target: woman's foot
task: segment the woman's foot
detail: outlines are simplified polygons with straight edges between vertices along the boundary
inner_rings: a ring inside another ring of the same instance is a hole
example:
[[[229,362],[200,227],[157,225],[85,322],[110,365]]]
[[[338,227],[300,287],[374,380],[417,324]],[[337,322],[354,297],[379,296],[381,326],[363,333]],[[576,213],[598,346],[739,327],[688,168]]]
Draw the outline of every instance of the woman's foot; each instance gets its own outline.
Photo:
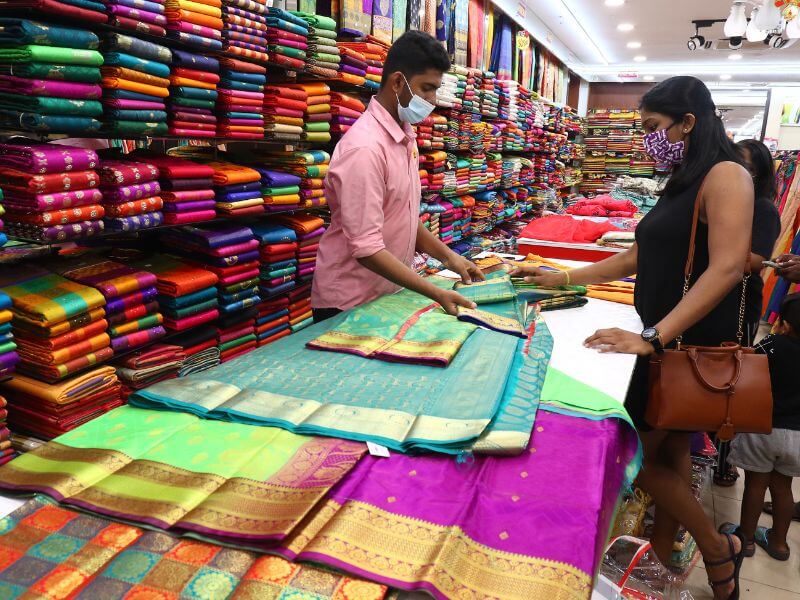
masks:
[[[780,561],[787,561],[790,557],[790,550],[788,544],[784,542],[779,544],[774,541],[774,530],[759,526],[756,530],[754,538],[756,544],[766,551],[773,559]]]
[[[739,594],[738,576],[743,558],[743,540],[738,532],[734,534],[720,534],[717,551],[704,557],[704,562],[709,579],[709,583],[712,588],[715,600],[738,600]]]
[[[718,532],[724,534],[735,534],[739,530],[739,526],[731,522],[726,522],[718,527]],[[752,557],[755,553],[755,541],[751,539],[745,542],[743,556],[746,557]],[[742,536],[743,540],[745,537],[743,534]]]

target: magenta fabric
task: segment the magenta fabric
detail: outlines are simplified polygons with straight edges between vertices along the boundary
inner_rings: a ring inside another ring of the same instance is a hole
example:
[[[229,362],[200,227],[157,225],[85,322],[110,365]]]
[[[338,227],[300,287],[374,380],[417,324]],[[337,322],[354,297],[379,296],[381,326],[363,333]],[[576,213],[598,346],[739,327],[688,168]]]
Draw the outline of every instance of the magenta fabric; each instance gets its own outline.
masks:
[[[110,5],[108,8],[108,12],[113,15],[143,21],[143,22],[158,25],[163,27],[167,25],[167,20],[165,16],[160,14],[155,13],[136,8],[119,5]]]
[[[0,145],[0,165],[10,167],[33,174],[45,174],[88,170],[96,168],[99,162],[98,154],[92,150],[63,145],[35,144],[19,144],[7,143]]]
[[[168,130],[170,134],[188,138],[195,137],[215,137],[216,133],[215,131],[200,130],[196,129],[176,128],[172,127]]]
[[[212,220],[216,218],[216,210],[206,210],[202,211],[181,213],[164,213],[164,222],[171,225],[179,225]]]
[[[55,97],[69,99],[99,99],[103,93],[100,85],[87,83],[65,82],[54,80],[48,80],[28,79],[11,76],[0,75],[0,91],[11,93],[18,93],[28,95]]]
[[[167,27],[168,30],[174,30],[210,38],[218,39],[222,39],[222,33],[218,30],[184,21],[170,23]]]
[[[209,210],[213,211],[216,206],[215,200],[205,200],[201,201],[193,201],[177,203],[164,203],[163,208],[164,212],[179,213],[183,213]]]
[[[178,110],[171,112],[175,121],[186,121],[212,124],[216,123],[216,117],[210,114],[206,114],[191,112],[190,113],[188,108],[182,108],[182,110]]]
[[[591,595],[591,581],[602,554],[617,502],[625,483],[626,466],[635,458],[638,446],[636,434],[627,424],[612,418],[598,421],[539,411],[528,451],[516,457],[476,456],[462,464],[450,457],[429,455],[412,457],[393,452],[390,458],[365,456],[328,496],[342,507],[330,517],[334,523],[339,513],[362,504],[402,517],[451,528],[458,528],[475,543],[507,555],[509,559],[529,557],[571,565],[587,575],[586,598]],[[279,550],[286,558],[312,561],[335,567],[388,585],[407,590],[425,590],[440,599],[448,598],[445,592],[422,580],[426,570],[405,573],[408,579],[419,578],[414,584],[391,578],[391,539],[385,549],[389,566],[385,571],[367,571],[359,565],[357,556],[374,554],[374,546],[348,547],[343,553],[356,559],[347,561],[327,553],[325,526],[307,541],[299,554],[284,547]],[[444,554],[452,564],[471,564],[470,548],[448,535],[442,538],[440,551],[431,557],[431,563]],[[351,536],[350,543],[358,544],[357,538]]]
[[[213,200],[215,197],[215,192],[211,189],[202,189],[198,190],[189,190],[170,192],[162,192],[162,198],[167,202],[173,203],[188,202],[192,202],[208,200]]]
[[[102,100],[103,104],[124,110],[166,110],[166,106],[164,103],[145,101],[108,98],[107,97]]]
[[[29,209],[38,211],[57,210],[100,203],[104,195],[97,189],[91,188],[83,190],[45,194],[27,194],[7,193],[3,202],[7,208]]]

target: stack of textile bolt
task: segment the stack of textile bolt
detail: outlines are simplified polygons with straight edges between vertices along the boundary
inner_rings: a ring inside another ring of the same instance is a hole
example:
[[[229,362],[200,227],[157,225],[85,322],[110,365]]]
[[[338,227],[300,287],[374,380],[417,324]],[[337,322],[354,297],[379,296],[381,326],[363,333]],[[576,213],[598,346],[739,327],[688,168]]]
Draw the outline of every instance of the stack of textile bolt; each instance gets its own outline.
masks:
[[[165,99],[169,96],[171,51],[165,47],[125,35],[113,33],[108,35],[104,42],[104,64],[101,70],[103,77],[104,128],[117,133],[132,135],[164,135],[167,131],[167,117]]]
[[[278,222],[295,231],[298,245],[297,255],[298,261],[298,282],[302,284],[311,282],[316,266],[316,258],[321,238],[325,231],[325,225],[323,219],[308,214],[301,213],[290,215],[282,215],[275,218]]]
[[[220,70],[219,95],[217,103],[217,133],[221,137],[248,139],[260,139],[264,137],[265,123],[261,108],[264,100],[264,86],[266,82],[266,68],[261,66],[231,58],[222,58],[220,62]]]
[[[18,434],[24,434],[21,445],[34,444],[40,441],[53,439],[123,404],[120,384],[114,368],[109,366],[95,368],[55,384],[48,384],[30,377],[19,375],[0,385],[0,389],[8,402],[9,423],[14,432],[15,444]]]
[[[27,265],[24,273],[20,273],[21,281],[2,289],[13,301],[13,330],[20,358],[17,368],[20,372],[48,382],[54,382],[65,378],[77,371],[110,358],[113,354],[106,331],[108,323],[105,319],[105,300],[102,294],[95,289],[69,280],[57,274],[47,272],[43,269]]]
[[[301,207],[300,187],[301,177],[287,173],[267,169],[259,166],[254,167],[261,175],[261,192],[265,205],[266,213],[288,211],[297,209]]]
[[[340,51],[336,43],[336,21],[329,17],[303,12],[296,12],[295,15],[301,18],[308,24],[308,44],[306,57],[307,71],[317,76],[331,79],[335,79],[341,62]]]
[[[220,80],[219,74],[219,61],[212,57],[175,50],[173,54],[173,69],[170,79],[171,86],[169,91],[170,103],[170,119],[169,133],[189,137],[212,137],[216,135],[217,119],[214,112],[218,95],[217,84]]]
[[[301,207],[309,208],[323,206],[328,203],[324,195],[323,180],[327,173],[330,161],[330,156],[326,151],[310,150],[306,152],[299,151],[287,153],[267,153],[259,155],[258,158],[271,168],[301,177],[300,185]]]
[[[13,315],[11,310],[12,304],[12,300],[7,294],[0,292],[0,380],[4,379],[12,374],[19,360],[19,356],[17,352],[17,346],[15,342],[11,323]]]
[[[138,348],[164,336],[163,318],[156,299],[156,277],[152,273],[136,269],[116,261],[100,259],[89,259],[76,262],[60,262],[53,265],[54,269],[70,280],[95,288],[102,294],[106,302],[106,317],[111,344],[115,354]]]
[[[0,22],[0,122],[27,131],[85,134],[97,132],[102,124],[98,119],[102,114],[99,66],[103,64],[103,57],[98,51],[99,39],[93,32],[64,28],[22,19],[2,18]]]
[[[333,116],[331,124],[331,133],[340,136],[347,132],[360,116],[365,112],[366,108],[365,104],[359,99],[355,97],[344,93],[336,92],[331,92],[331,112]]]
[[[255,326],[258,310],[255,305],[223,316],[217,321],[217,339],[220,352],[220,362],[225,363],[253,350],[257,347],[257,339],[255,333]]]
[[[297,235],[294,230],[277,223],[260,222],[251,227],[260,244],[259,252],[260,268],[260,295],[268,301],[274,300],[277,296],[285,294],[295,286],[298,268],[297,247]],[[272,316],[271,311],[259,317]],[[257,323],[258,327],[265,323]]]
[[[376,92],[380,87],[380,83],[382,76],[383,66],[387,56],[389,46],[369,35],[365,41],[345,42],[338,44],[342,47],[360,54],[363,58],[364,64],[364,84],[371,92]]]
[[[165,4],[166,10],[168,37],[182,42],[186,45],[194,48],[206,50],[219,50],[223,48],[221,31],[223,27],[221,5],[221,0],[204,0],[195,2],[191,0],[166,0]]]
[[[177,377],[185,358],[182,347],[164,344],[154,344],[132,354],[115,363],[117,374],[122,384],[121,395],[125,399],[136,390],[143,389],[158,382]]]
[[[214,171],[216,210],[219,215],[230,216],[257,216],[264,213],[264,200],[261,193],[261,175],[257,170],[234,163],[222,161],[212,161],[207,163]]]
[[[133,156],[155,166],[158,170],[158,180],[161,190],[160,194],[163,202],[164,223],[172,225],[193,223],[211,220],[216,217],[213,183],[214,172],[211,167],[181,158],[154,154],[149,152],[137,152]]]
[[[158,167],[148,163],[123,160],[102,160],[98,170],[101,178],[101,189],[105,211],[105,228],[116,231],[132,231],[159,226],[163,221],[163,201],[160,195],[160,186],[157,180],[159,173]]]
[[[192,328],[181,334],[170,339],[170,343],[182,348],[185,358],[178,372],[178,377],[182,377],[209,369],[220,364],[220,352],[217,342],[216,328],[210,325],[206,325]]]
[[[311,282],[300,285],[288,293],[288,302],[290,332],[295,333],[313,324],[313,316],[310,297],[311,293]]]
[[[269,85],[264,88],[265,95],[264,99],[263,112],[265,123],[265,137],[278,141],[287,142],[294,142],[302,140],[304,122],[303,118],[307,107],[308,93],[304,90],[278,85]]]
[[[287,87],[304,91],[307,95],[302,137],[305,141],[317,143],[328,143],[331,139],[330,130],[332,121],[330,87],[323,83],[309,83],[307,84],[294,84]]]
[[[268,47],[266,18],[267,8],[267,3],[262,0],[224,0],[222,15],[224,23],[223,40],[225,52],[246,58],[266,62],[269,58],[267,53]]]
[[[93,236],[104,230],[103,209],[100,205],[102,195],[98,188],[99,176],[95,170],[99,162],[98,156],[94,151],[62,145],[35,144],[31,145],[0,144],[0,172],[3,176],[5,194],[4,205],[7,210],[7,230],[14,235],[44,241],[66,240]]]
[[[359,52],[350,48],[348,43],[342,42],[337,43],[341,53],[341,59],[338,76],[339,79],[349,84],[359,86],[365,86],[368,65],[365,56]]]
[[[300,17],[279,8],[272,7],[268,9],[267,23],[268,27],[267,37],[269,42],[269,51],[270,61],[287,69],[304,70],[306,66],[306,53],[308,46],[308,24]]]
[[[109,25],[158,37],[166,36],[167,21],[163,1],[153,0],[105,0],[106,11],[109,16]]]
[[[8,414],[7,405],[7,401],[4,396],[0,395],[0,465],[7,463],[14,458],[17,454],[12,446],[11,439],[11,433],[7,425],[7,418]]]
[[[1,218],[0,218],[0,248],[5,245],[8,241],[7,235],[3,231],[4,227],[4,223]],[[2,189],[0,189],[0,217],[1,217],[5,214],[5,209],[2,203],[4,196]]]

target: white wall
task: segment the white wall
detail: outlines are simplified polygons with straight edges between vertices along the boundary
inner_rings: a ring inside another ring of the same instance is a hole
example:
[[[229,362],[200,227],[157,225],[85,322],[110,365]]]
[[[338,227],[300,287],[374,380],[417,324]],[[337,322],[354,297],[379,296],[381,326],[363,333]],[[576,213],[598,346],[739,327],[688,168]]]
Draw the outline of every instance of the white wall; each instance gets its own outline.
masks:
[[[772,87],[772,93],[771,100],[767,117],[766,138],[773,138],[779,140],[779,147],[782,149],[800,149],[800,145],[795,145],[791,147],[785,146],[780,141],[782,135],[786,136],[786,143],[794,142],[795,130],[800,130],[800,128],[795,127],[793,128],[781,127],[781,120],[782,110],[784,103],[800,101],[800,87]]]

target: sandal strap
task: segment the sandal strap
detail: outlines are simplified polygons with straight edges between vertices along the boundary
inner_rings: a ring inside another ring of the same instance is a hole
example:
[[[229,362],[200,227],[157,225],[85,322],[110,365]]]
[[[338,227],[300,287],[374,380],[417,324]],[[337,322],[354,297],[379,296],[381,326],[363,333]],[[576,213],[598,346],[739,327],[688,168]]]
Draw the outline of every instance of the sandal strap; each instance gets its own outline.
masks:
[[[713,581],[709,580],[709,585],[713,588],[720,586],[725,585],[729,583],[735,579],[735,575],[733,574],[728,577],[722,580]]]
[[[707,566],[715,567],[724,565],[729,562],[735,562],[737,559],[737,554],[735,551],[735,547],[732,540],[731,534],[725,534],[725,535],[729,545],[730,554],[727,558],[719,560],[712,561],[708,561],[704,559],[704,564]]]

